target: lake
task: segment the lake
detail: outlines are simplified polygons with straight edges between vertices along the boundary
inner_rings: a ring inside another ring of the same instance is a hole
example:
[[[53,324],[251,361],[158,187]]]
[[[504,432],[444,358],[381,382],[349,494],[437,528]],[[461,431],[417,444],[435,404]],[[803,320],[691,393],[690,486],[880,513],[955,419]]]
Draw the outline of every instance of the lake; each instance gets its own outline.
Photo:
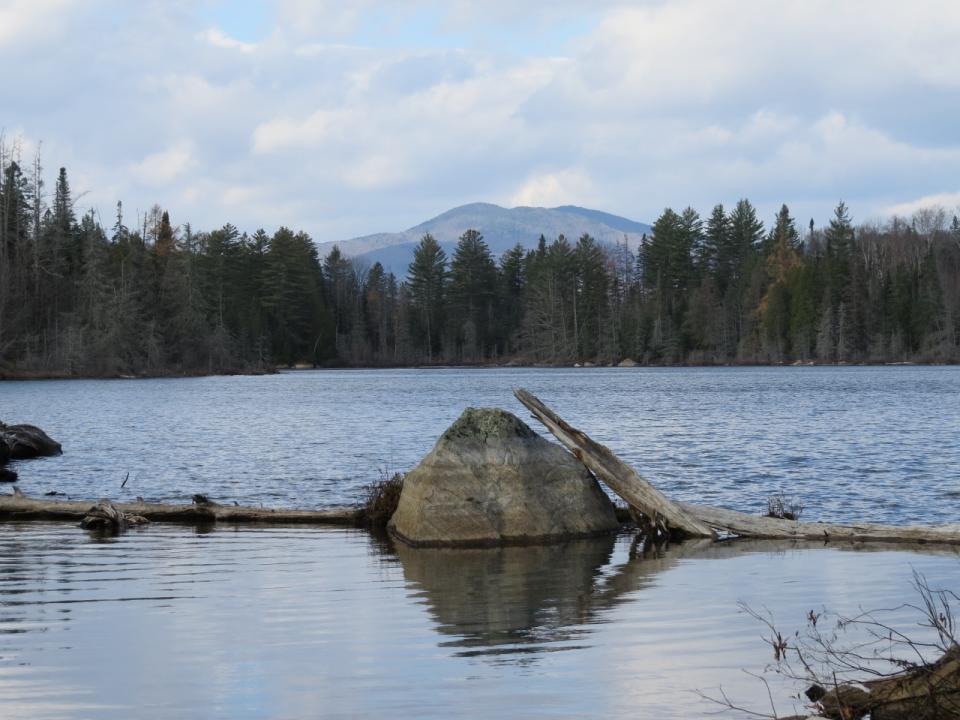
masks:
[[[747,542],[704,547],[687,543],[660,554],[630,556],[631,536],[582,540],[554,546],[463,551],[387,548],[363,532],[332,529],[222,528],[209,532],[159,524],[103,542],[74,526],[0,524],[0,714],[5,720],[69,718],[483,718],[487,717],[688,719],[707,716],[719,708],[697,696],[696,690],[716,694],[719,685],[735,700],[763,712],[769,707],[762,683],[742,671],[760,672],[772,659],[758,623],[737,609],[738,600],[770,610],[785,630],[803,629],[806,612],[827,605],[850,615],[860,607],[893,607],[912,597],[911,570],[923,572],[931,583],[956,587],[958,558],[956,550],[907,552],[875,547],[872,551]],[[885,617],[896,626],[918,635],[917,614],[903,608]],[[779,710],[785,714],[798,687],[774,683]]]
[[[719,709],[695,693],[724,691],[760,713],[769,710],[764,686],[742,670],[759,673],[772,659],[762,626],[738,608],[738,601],[771,612],[784,631],[802,630],[807,612],[825,607],[847,614],[914,600],[913,571],[922,572],[933,585],[958,590],[958,549],[745,542],[682,545],[643,553],[629,533],[544,547],[473,550],[413,550],[354,530],[271,527],[197,529],[155,524],[109,540],[91,535],[70,524],[0,523],[0,718],[211,718],[396,717],[695,718]],[[509,390],[524,386],[631,463],[672,497],[758,511],[777,490],[802,499],[805,519],[870,519],[897,523],[957,521],[960,495],[960,372],[955,368],[823,368],[303,371],[270,376],[156,380],[0,383],[0,420],[38,423],[65,446],[63,457],[18,463],[22,489],[32,496],[55,489],[76,498],[134,498],[185,502],[197,491],[223,502],[316,507],[355,503],[379,473],[411,468],[466,406],[500,406],[527,417]],[[902,606],[884,618],[920,637],[917,613]],[[779,712],[789,715],[798,686],[773,682]]]
[[[270,376],[140,380],[91,380],[0,383],[0,421],[36,423],[64,445],[64,456],[18,464],[23,492],[34,495],[56,490],[75,498],[144,499],[186,503],[195,492],[219,501],[270,506],[324,507],[358,502],[363,486],[384,473],[411,469],[466,406],[496,406],[529,417],[510,391],[515,385],[532,391],[566,419],[612,449],[673,498],[750,510],[762,509],[768,496],[780,490],[803,501],[807,520],[869,519],[897,523],[956,521],[960,489],[960,367],[791,367],[787,368],[625,369],[488,369],[299,371]]]

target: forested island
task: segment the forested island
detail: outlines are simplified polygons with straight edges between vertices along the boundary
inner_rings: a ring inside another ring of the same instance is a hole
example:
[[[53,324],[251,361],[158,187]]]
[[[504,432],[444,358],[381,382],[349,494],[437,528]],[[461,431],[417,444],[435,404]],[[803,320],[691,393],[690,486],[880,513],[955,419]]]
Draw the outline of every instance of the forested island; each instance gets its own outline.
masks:
[[[0,377],[99,376],[248,372],[305,363],[316,366],[394,366],[507,363],[528,364],[614,363],[626,358],[645,364],[960,362],[960,220],[940,209],[921,210],[908,220],[894,218],[883,225],[853,225],[846,205],[839,203],[827,228],[799,227],[785,204],[767,229],[748,199],[728,210],[719,204],[704,218],[695,209],[664,210],[635,253],[625,243],[606,247],[587,235],[574,239],[540,237],[535,250],[518,245],[496,259],[477,230],[465,230],[450,258],[431,235],[423,236],[404,278],[334,251],[320,258],[311,236],[282,227],[271,235],[260,229],[250,235],[231,225],[200,232],[187,223],[176,225],[158,205],[129,224],[118,201],[112,222],[103,223],[93,211],[77,216],[66,169],[59,170],[52,194],[45,191],[39,157],[27,169],[9,153],[0,158]]]

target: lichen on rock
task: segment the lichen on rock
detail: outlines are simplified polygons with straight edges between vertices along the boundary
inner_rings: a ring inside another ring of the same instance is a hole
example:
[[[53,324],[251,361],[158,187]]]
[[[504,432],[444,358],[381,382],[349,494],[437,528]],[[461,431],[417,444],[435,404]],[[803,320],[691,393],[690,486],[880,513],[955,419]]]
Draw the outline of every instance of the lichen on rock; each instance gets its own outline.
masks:
[[[490,438],[504,439],[513,437],[528,438],[538,437],[536,433],[520,419],[508,412],[494,408],[476,408],[468,407],[461,415],[442,435],[442,440],[451,441],[459,439],[467,439],[486,440]]]

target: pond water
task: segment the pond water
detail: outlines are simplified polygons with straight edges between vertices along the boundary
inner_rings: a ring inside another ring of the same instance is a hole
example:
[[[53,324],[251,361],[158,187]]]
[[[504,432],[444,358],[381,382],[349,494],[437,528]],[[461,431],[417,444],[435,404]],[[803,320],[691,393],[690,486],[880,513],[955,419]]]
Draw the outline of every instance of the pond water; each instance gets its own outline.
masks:
[[[849,615],[861,607],[896,607],[913,598],[912,572],[922,572],[932,584],[958,591],[958,550],[751,543],[685,544],[657,553],[638,552],[628,534],[549,546],[468,551],[408,549],[358,531],[300,528],[188,528],[155,524],[109,540],[92,536],[69,524],[0,524],[0,718],[594,717],[655,719],[707,717],[719,709],[695,693],[717,694],[721,685],[731,698],[762,713],[769,709],[764,685],[743,671],[760,672],[772,660],[760,624],[738,609],[738,602],[769,610],[784,630],[802,629],[807,612],[824,606]],[[64,456],[15,464],[25,493],[185,502],[198,491],[222,502],[320,508],[358,502],[364,485],[384,473],[411,468],[466,406],[500,406],[527,417],[510,388],[525,387],[612,449],[673,497],[757,511],[778,490],[801,499],[806,519],[871,519],[895,523],[957,521],[960,496],[960,369],[900,368],[825,368],[304,371],[271,376],[157,380],[0,383],[0,420],[37,423],[64,444]],[[916,612],[902,607],[884,617],[893,624],[918,634]],[[773,680],[778,711],[790,715],[790,696],[802,688]]]
[[[748,510],[760,509],[769,495],[781,490],[802,500],[807,519],[836,520],[863,518],[895,523],[957,521],[960,496],[960,367],[791,367],[785,368],[593,369],[473,369],[301,371],[261,377],[217,377],[192,379],[56,381],[0,383],[0,421],[39,424],[64,445],[64,456],[16,464],[22,490],[32,496],[56,490],[75,498],[115,498],[183,502],[199,491],[219,501],[270,506],[322,507],[358,502],[362,487],[383,473],[411,469],[466,406],[498,406],[528,417],[510,391],[517,386],[533,391],[569,421],[609,446],[672,497]]]
[[[864,607],[894,607],[912,597],[912,570],[922,572],[931,584],[956,588],[958,557],[956,548],[910,552],[875,546],[861,550],[753,542],[685,544],[650,554],[632,552],[630,535],[571,542],[555,546],[464,551],[394,548],[360,531],[296,528],[220,528],[208,532],[156,524],[110,540],[97,539],[71,525],[0,523],[0,716],[6,720],[68,718],[526,718],[639,718],[643,720],[708,717],[719,708],[695,693],[717,694],[720,685],[732,699],[762,713],[770,707],[762,683],[743,671],[760,672],[772,659],[759,624],[737,608],[738,601],[770,610],[783,630],[803,629],[806,612],[824,605],[849,615]],[[882,617],[919,638],[918,613],[902,607]],[[803,687],[773,681],[777,709],[784,715],[794,707],[788,697]]]

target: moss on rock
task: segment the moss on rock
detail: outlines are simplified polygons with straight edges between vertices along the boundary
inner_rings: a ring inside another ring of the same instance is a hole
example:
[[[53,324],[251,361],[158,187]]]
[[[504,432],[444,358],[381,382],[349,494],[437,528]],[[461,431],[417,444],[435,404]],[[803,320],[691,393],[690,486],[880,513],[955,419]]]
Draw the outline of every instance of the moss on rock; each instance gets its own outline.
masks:
[[[442,440],[453,440],[474,439],[482,441],[489,439],[532,438],[537,436],[533,430],[513,414],[497,408],[467,408],[455,422],[443,433]]]

